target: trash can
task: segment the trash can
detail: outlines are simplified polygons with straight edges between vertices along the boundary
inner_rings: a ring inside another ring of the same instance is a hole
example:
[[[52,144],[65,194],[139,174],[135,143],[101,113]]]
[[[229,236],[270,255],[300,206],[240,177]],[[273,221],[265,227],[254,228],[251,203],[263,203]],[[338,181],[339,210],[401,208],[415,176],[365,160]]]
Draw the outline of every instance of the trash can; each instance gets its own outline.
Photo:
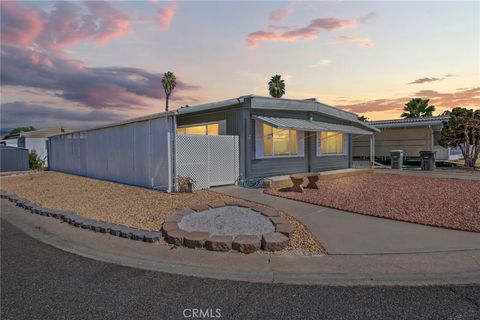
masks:
[[[421,163],[421,170],[433,170],[436,168],[435,163],[435,157],[436,151],[420,151]]]
[[[402,150],[392,150],[390,151],[391,167],[393,169],[402,169],[403,163],[403,159],[404,151]]]

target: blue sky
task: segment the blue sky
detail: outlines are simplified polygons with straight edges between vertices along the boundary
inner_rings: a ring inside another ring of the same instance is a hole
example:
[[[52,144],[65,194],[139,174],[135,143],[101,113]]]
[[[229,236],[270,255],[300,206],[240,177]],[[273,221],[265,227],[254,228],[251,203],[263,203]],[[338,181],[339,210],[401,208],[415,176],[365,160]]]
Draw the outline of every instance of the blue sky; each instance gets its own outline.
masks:
[[[267,95],[267,83],[271,75],[280,74],[286,79],[286,98],[313,98],[364,115],[372,119],[397,118],[403,105],[412,97],[430,98],[439,112],[456,106],[479,107],[480,93],[480,49],[480,2],[352,2],[346,1],[312,2],[168,2],[136,1],[132,2],[70,2],[66,4],[50,2],[2,2],[2,65],[11,64],[18,68],[2,68],[2,126],[13,126],[35,122],[41,127],[60,123],[67,126],[84,127],[160,111],[164,108],[163,94],[159,80],[163,72],[170,70],[176,74],[180,83],[173,96],[172,106],[191,105],[249,94]],[[31,111],[31,120],[24,117]]]

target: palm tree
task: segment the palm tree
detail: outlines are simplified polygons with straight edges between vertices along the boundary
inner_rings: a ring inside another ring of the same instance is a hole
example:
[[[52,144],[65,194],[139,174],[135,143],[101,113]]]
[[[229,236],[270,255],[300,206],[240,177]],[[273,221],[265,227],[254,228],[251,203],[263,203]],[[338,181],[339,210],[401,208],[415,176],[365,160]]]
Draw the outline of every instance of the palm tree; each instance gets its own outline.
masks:
[[[401,115],[401,117],[406,118],[418,118],[429,117],[433,116],[433,112],[435,111],[435,105],[429,105],[429,99],[413,98],[404,106],[404,111]]]
[[[285,85],[284,81],[279,74],[274,76],[272,76],[268,84],[269,86],[269,92],[272,97],[277,98],[281,98],[285,93]]]
[[[357,115],[357,119],[364,122],[368,121],[368,117],[366,117],[363,115]]]
[[[169,98],[176,85],[176,78],[174,74],[172,72],[168,71],[169,72],[166,72],[162,78],[162,83],[166,96],[166,100],[165,111],[168,111],[168,106]]]

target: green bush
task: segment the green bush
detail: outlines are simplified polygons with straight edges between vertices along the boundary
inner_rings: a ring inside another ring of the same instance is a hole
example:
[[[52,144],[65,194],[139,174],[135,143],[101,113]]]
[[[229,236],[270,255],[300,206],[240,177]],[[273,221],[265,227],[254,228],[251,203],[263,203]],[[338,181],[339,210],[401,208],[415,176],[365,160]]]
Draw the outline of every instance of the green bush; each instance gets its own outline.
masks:
[[[40,158],[38,154],[37,154],[35,150],[31,150],[29,153],[29,166],[31,170],[40,170],[45,168],[45,160]]]

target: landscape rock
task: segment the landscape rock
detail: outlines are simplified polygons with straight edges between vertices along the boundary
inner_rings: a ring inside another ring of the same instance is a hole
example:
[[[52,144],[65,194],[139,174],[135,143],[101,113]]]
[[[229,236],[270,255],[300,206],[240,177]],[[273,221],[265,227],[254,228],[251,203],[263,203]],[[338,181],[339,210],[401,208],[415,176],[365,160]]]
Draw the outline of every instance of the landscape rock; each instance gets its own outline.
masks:
[[[174,215],[170,215],[165,218],[165,222],[163,223],[177,223],[181,222],[181,221],[184,216],[185,215],[176,214],[172,214]],[[194,212],[193,210],[192,212]]]
[[[177,246],[183,246],[184,242],[184,239],[187,233],[188,232],[180,229],[170,231],[167,235],[166,233],[166,241],[170,244],[176,245]]]
[[[241,207],[250,208],[251,206],[248,202],[241,200],[234,200],[230,201],[225,201],[225,205],[228,206],[236,206]]]
[[[290,237],[293,231],[293,230],[292,226],[288,223],[286,224],[277,224],[276,227],[276,232],[279,233],[283,234],[288,237]]]
[[[192,205],[191,209],[198,212],[203,211],[209,210],[211,208],[206,204],[201,204],[193,206]]]
[[[195,211],[189,208],[181,208],[183,209],[176,210],[174,214],[177,215],[182,216],[193,213],[194,211],[195,213]]]
[[[258,211],[263,215],[270,218],[276,217],[280,217],[280,215],[279,211],[271,208],[265,207]]]
[[[284,218],[279,216],[277,217],[270,217],[270,219],[274,225],[281,224],[286,224],[290,223]]]
[[[162,227],[162,231],[166,234],[174,230],[179,229],[178,224],[177,222],[165,222]]]
[[[209,203],[208,202],[208,206],[212,208],[218,208],[223,207],[225,206],[225,202],[221,201],[214,201]]]
[[[150,232],[146,231],[144,235],[144,241],[146,242],[153,243],[159,241],[160,237],[161,239],[162,233],[160,232],[156,232],[152,231]]]
[[[256,251],[261,248],[261,242],[259,237],[254,235],[238,235],[240,236],[236,236],[232,243],[232,247],[233,249],[246,254],[252,253]]]
[[[268,251],[278,251],[282,250],[286,248],[288,244],[289,238],[283,234],[281,233],[276,232],[268,234],[262,236],[262,240],[261,245],[262,249]]]
[[[206,240],[205,244],[205,248],[208,250],[213,251],[221,251],[223,252],[231,250],[232,248],[233,237],[231,236],[212,235]]]
[[[190,248],[200,248],[204,247],[206,241],[210,235],[208,232],[204,232],[194,231],[193,232],[189,232],[185,234],[184,239],[184,245]]]

